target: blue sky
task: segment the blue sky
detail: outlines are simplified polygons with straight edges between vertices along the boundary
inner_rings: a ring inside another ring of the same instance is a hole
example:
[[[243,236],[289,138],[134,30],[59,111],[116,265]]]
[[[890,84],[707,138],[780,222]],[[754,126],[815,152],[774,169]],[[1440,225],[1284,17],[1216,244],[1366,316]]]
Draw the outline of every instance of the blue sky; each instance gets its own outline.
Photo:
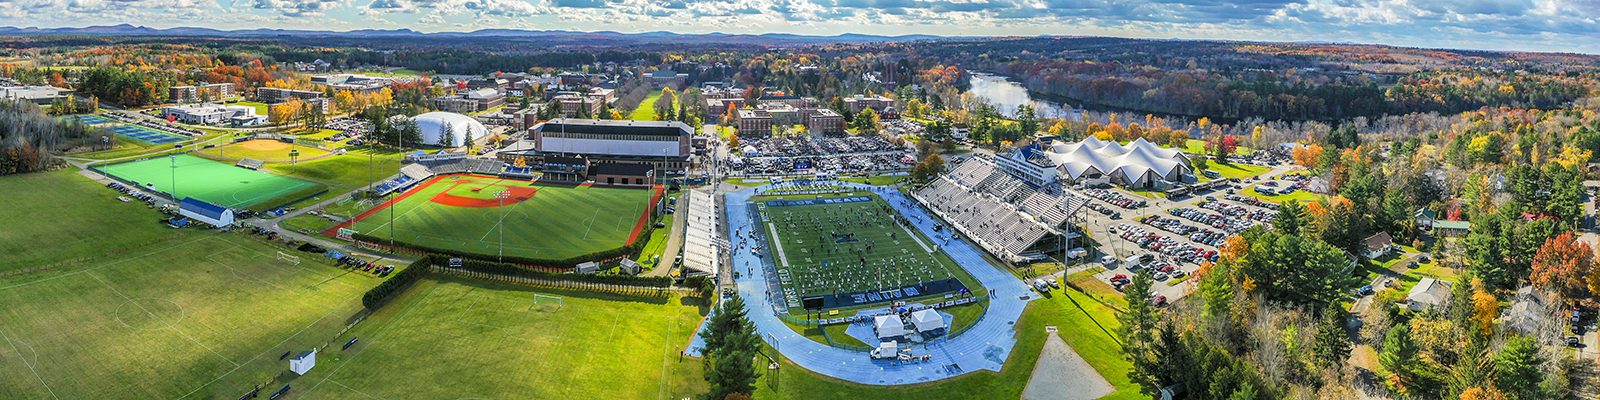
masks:
[[[1088,35],[1125,37],[1376,43],[1424,47],[1600,53],[1600,0],[1247,0],[1231,2],[1192,0],[0,0],[0,25],[48,27],[127,24],[157,27],[193,26],[226,29],[270,28],[347,30],[408,28],[424,32],[465,31],[486,28],[643,31],[758,33],[838,34],[843,33],[964,35]]]

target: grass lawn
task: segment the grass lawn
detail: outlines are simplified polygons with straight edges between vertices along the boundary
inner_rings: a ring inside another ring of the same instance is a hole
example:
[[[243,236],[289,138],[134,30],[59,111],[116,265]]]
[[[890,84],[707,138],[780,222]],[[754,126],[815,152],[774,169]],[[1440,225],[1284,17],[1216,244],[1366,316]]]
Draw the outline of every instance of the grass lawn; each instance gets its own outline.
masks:
[[[1102,280],[1097,279],[1094,275],[1105,271],[1100,267],[1092,267],[1066,276],[1066,280],[1092,297],[1098,299],[1119,309],[1126,309],[1127,301],[1124,294]]]
[[[675,224],[675,218],[671,215],[664,214],[660,220],[665,226],[653,230],[648,238],[646,243],[634,260],[644,266],[644,270],[653,270],[659,261],[658,259],[665,259],[663,252],[668,241],[668,235]]]
[[[396,241],[435,248],[451,249],[481,255],[499,255],[500,226],[504,227],[505,255],[532,258],[563,259],[620,247],[632,242],[645,223],[645,210],[655,191],[646,189],[532,184],[531,182],[476,175],[451,175],[431,179],[408,191],[394,206],[395,224],[393,230]],[[380,205],[370,217],[354,222],[352,229],[386,240],[391,230],[389,213]],[[511,191],[511,197],[505,201],[503,226],[499,201],[493,196],[502,191]]]
[[[0,241],[0,277],[101,261],[139,250],[148,245],[180,240],[188,237],[185,232],[172,230],[158,223],[162,215],[138,200],[126,203],[117,200],[119,193],[77,174],[74,169],[0,177],[0,192],[5,194],[5,205],[0,210]]]
[[[344,352],[331,347],[318,357],[318,367],[295,381],[293,389],[306,399],[352,398],[481,399],[684,399],[707,390],[700,360],[679,358],[702,318],[698,307],[671,298],[650,302],[590,293],[539,290],[444,277],[422,280],[341,339],[358,336],[362,341]],[[531,299],[536,294],[562,297],[561,308],[536,306]]]
[[[1218,172],[1222,178],[1235,178],[1244,179],[1260,175],[1270,171],[1271,167],[1242,163],[1225,163],[1209,162],[1208,166],[1210,170]],[[1210,180],[1201,174],[1202,180]]]
[[[663,91],[659,89],[654,91],[648,96],[630,113],[626,115],[626,119],[637,120],[658,120],[658,116],[654,108],[655,102],[663,95]],[[676,108],[676,101],[673,106]]]
[[[1257,192],[1252,184],[1237,192],[1241,194],[1257,198],[1266,201],[1278,203],[1289,201],[1298,201],[1304,203],[1314,202],[1321,199],[1322,195],[1303,190],[1299,190],[1286,195],[1265,195]]]
[[[290,250],[243,234],[194,229],[175,230],[153,223],[161,214],[136,204],[114,200],[115,192],[68,172],[0,177],[0,187],[22,184],[51,184],[53,196],[8,191],[8,206],[0,209],[10,223],[0,225],[1,267],[7,272],[0,283],[0,335],[7,344],[0,347],[0,389],[0,398],[235,398],[255,385],[281,385],[288,374],[277,354],[326,345],[360,308],[359,296],[380,279],[324,264],[321,258],[302,254],[299,266],[278,261],[270,254]],[[13,267],[57,260],[72,260],[48,269],[17,269]]]
[[[177,180],[177,192],[180,197],[193,197],[228,207],[239,208],[276,206],[286,201],[310,195],[325,188],[318,184],[236,167],[232,165],[185,154],[176,157]],[[146,160],[102,166],[100,170],[106,173],[137,184],[164,193],[172,190],[173,177],[172,162],[163,157]]]
[[[1018,342],[1000,372],[980,371],[936,382],[896,386],[863,385],[832,379],[801,368],[785,359],[776,379],[770,370],[764,370],[754,397],[758,399],[912,399],[927,400],[975,398],[977,393],[982,393],[982,397],[995,399],[1018,398],[1030,377],[1047,337],[1044,330],[1046,326],[1057,326],[1060,330],[1059,336],[1115,387],[1116,391],[1102,399],[1145,399],[1127,376],[1130,365],[1122,356],[1120,344],[1114,339],[1114,331],[1119,325],[1115,318],[1114,310],[1075,291],[1066,290],[1030,304],[1017,324]]]
[[[233,105],[244,106],[249,106],[254,107],[258,115],[270,115],[269,110],[270,106],[264,103],[251,101],[241,101],[233,104]]]
[[[1203,140],[1199,139],[1188,139],[1185,143],[1185,145],[1182,151],[1193,154],[1209,154],[1205,147],[1207,143]],[[1243,146],[1237,146],[1235,150],[1235,154],[1240,155],[1247,155],[1253,153],[1254,149]]]

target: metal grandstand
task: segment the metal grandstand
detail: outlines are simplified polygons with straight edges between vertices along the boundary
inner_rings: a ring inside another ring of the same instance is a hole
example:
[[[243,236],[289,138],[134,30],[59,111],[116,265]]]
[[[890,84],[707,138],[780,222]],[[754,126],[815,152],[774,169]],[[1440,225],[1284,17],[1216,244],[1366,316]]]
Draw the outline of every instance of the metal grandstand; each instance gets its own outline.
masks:
[[[1034,188],[998,168],[993,161],[982,157],[974,157],[962,162],[947,174],[935,178],[931,183],[911,193],[912,197],[931,210],[955,230],[962,233],[992,255],[1011,262],[1020,262],[1037,258],[1039,248],[1059,249],[1081,236],[1072,228],[1087,200],[1054,187]]]

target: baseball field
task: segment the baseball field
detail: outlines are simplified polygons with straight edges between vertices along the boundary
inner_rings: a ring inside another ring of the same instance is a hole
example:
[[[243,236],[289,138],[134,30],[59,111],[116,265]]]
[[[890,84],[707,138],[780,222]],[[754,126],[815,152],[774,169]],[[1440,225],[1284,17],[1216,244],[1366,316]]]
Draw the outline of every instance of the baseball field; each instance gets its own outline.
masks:
[[[297,195],[309,195],[324,188],[319,184],[237,167],[232,165],[185,154],[176,156],[170,161],[168,156],[98,167],[101,172],[148,189],[168,194],[173,190],[173,178],[177,180],[176,190],[179,197],[193,197],[230,208],[250,208],[256,206],[273,206],[284,201],[294,200]]]
[[[392,230],[394,241],[417,246],[491,256],[499,254],[502,232],[505,256],[541,259],[564,259],[622,247],[635,241],[646,226],[648,206],[661,196],[660,189],[557,185],[479,175],[451,175],[435,177],[327,232],[331,236],[340,228],[348,228],[387,241]],[[496,193],[506,193],[503,209]]]

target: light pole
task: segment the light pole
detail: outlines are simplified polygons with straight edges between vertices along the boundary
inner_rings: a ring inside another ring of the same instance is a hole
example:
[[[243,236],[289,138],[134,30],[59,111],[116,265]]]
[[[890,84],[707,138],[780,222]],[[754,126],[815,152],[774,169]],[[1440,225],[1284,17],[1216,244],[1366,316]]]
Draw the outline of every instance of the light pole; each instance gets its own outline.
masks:
[[[175,203],[179,202],[178,193],[176,189],[176,171],[177,167],[176,162],[176,153],[172,154],[169,154],[170,167],[171,173],[171,194],[173,202]]]
[[[499,202],[500,220],[497,225],[499,248],[499,253],[497,259],[497,263],[503,263],[503,231],[505,215],[503,207],[505,198],[508,196],[509,188],[496,193],[496,196]]]

